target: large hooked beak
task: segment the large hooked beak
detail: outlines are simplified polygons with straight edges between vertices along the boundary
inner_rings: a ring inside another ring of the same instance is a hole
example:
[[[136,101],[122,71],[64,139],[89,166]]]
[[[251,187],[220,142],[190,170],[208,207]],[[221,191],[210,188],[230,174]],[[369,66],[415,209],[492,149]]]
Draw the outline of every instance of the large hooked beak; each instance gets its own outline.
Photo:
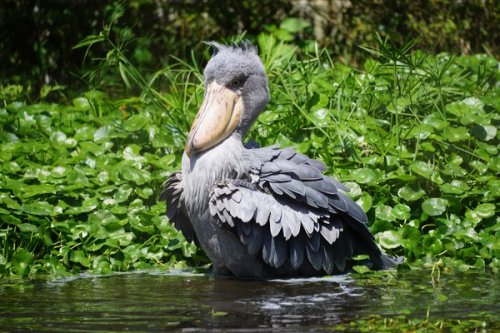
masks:
[[[190,130],[185,147],[185,152],[189,157],[194,152],[200,152],[215,146],[226,138],[235,130],[239,123],[243,112],[243,102],[241,96],[235,92],[213,81],[207,88],[204,100]]]

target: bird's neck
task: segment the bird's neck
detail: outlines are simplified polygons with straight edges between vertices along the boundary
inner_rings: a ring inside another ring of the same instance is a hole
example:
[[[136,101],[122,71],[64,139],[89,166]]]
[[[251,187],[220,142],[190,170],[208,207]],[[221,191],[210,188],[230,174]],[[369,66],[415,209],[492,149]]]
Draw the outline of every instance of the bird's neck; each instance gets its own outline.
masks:
[[[252,157],[248,150],[243,146],[240,135],[234,134],[216,146],[200,154],[195,154],[189,157],[184,153],[182,164],[182,173],[185,196],[199,198],[206,198],[208,204],[208,195],[210,191],[216,183],[228,179],[233,179],[240,178],[251,169],[256,167],[256,162]],[[199,204],[205,204],[200,202]]]

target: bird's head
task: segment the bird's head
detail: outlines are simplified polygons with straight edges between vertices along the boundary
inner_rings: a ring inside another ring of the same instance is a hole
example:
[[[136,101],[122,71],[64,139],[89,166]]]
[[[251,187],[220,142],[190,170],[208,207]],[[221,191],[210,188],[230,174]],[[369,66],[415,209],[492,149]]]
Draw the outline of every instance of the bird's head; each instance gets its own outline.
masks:
[[[203,102],[190,130],[185,148],[186,153],[189,157],[194,153],[201,152],[211,148],[218,144],[233,134],[243,137],[267,103],[269,98],[268,82],[263,64],[257,54],[256,48],[248,42],[244,42],[238,45],[226,46],[210,41],[215,53],[206,66],[204,74],[205,78],[205,93]]]

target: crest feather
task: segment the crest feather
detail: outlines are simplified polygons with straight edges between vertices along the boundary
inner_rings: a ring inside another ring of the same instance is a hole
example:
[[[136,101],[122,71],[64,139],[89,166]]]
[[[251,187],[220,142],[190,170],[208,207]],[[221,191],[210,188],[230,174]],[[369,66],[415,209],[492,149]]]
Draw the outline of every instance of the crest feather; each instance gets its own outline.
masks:
[[[209,45],[212,49],[213,53],[212,54],[212,58],[216,55],[221,51],[227,49],[234,51],[240,50],[242,52],[249,52],[257,55],[258,54],[257,47],[254,45],[248,40],[241,40],[240,42],[236,42],[229,45],[225,45],[215,41],[203,41],[204,44]]]

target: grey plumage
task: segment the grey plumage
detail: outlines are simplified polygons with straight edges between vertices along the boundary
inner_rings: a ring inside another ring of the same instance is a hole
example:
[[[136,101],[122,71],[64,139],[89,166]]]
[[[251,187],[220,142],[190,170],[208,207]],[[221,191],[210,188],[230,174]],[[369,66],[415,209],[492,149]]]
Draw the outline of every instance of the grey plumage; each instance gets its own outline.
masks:
[[[359,254],[369,254],[373,269],[383,268],[385,260],[366,225],[368,220],[362,209],[341,191],[348,191],[341,183],[322,174],[327,168],[324,164],[288,148],[280,149],[275,147],[259,148],[255,143],[243,145],[242,138],[267,102],[269,94],[264,68],[257,55],[255,47],[248,43],[226,46],[210,41],[215,54],[205,69],[206,87],[214,82],[233,91],[240,96],[244,106],[238,126],[225,139],[206,150],[183,156],[182,173],[174,173],[167,181],[160,198],[167,201],[167,215],[177,228],[190,240],[198,242],[212,261],[215,273],[231,273],[237,276],[262,277],[327,274],[345,272],[352,264],[352,256]],[[236,81],[243,84],[236,88],[230,84]]]

